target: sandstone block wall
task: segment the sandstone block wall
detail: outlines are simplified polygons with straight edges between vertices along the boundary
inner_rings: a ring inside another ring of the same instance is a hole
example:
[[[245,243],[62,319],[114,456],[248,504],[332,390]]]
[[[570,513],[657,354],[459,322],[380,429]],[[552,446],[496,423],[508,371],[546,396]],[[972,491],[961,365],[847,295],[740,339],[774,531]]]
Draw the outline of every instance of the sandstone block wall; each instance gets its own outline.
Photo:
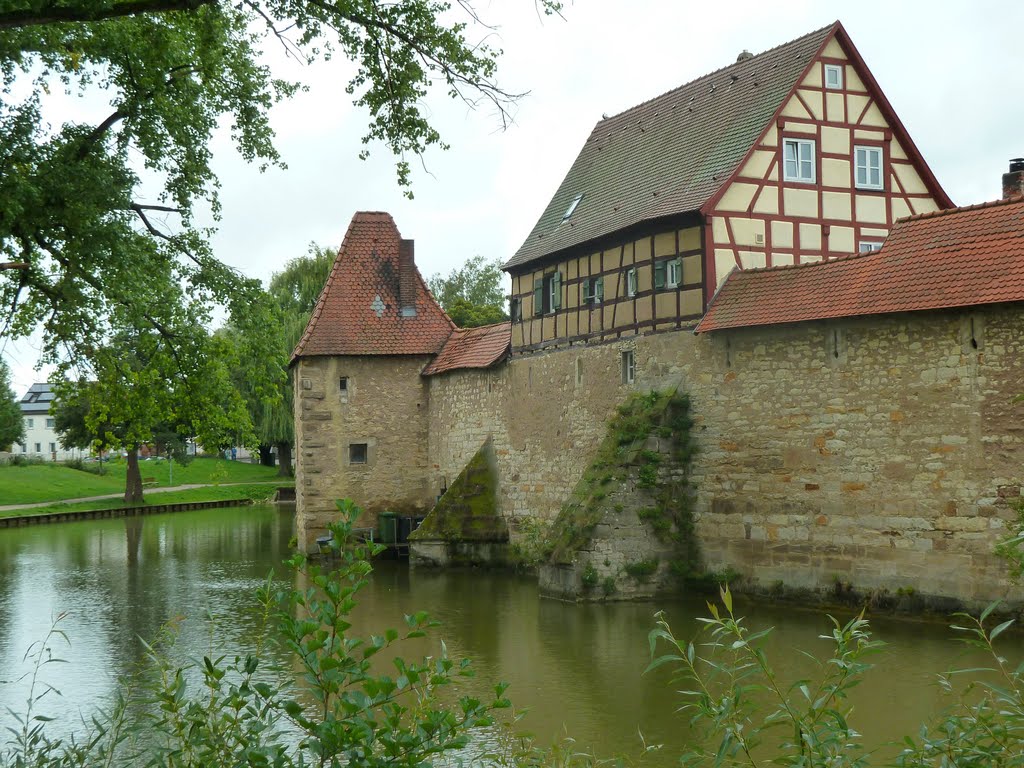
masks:
[[[1019,496],[1024,454],[1024,407],[1011,401],[1024,387],[1024,312],[999,307],[968,312],[939,312],[742,330],[697,337],[686,331],[629,338],[599,346],[583,346],[516,358],[496,372],[461,371],[431,381],[430,437],[431,473],[453,477],[488,434],[494,438],[500,473],[500,504],[516,538],[516,521],[531,517],[552,520],[594,453],[611,410],[630,390],[681,385],[692,396],[699,450],[692,473],[698,489],[697,514],[706,567],[736,569],[763,585],[827,587],[837,580],[865,589],[913,588],[919,592],[976,601],[1016,595],[991,549],[1015,514],[1011,502]],[[621,384],[621,352],[632,348],[637,366],[635,384]]]
[[[297,473],[296,478],[297,538],[300,546],[310,549],[316,537],[325,534],[327,524],[337,518],[335,499],[350,497],[364,507],[366,515],[359,525],[376,526],[377,513],[388,510],[407,513],[428,511],[437,493],[428,481],[428,389],[420,373],[431,357],[425,356],[302,357],[297,365],[295,379]],[[366,464],[352,464],[350,452],[352,443],[367,444]],[[340,378],[347,378],[347,394],[341,391]]]

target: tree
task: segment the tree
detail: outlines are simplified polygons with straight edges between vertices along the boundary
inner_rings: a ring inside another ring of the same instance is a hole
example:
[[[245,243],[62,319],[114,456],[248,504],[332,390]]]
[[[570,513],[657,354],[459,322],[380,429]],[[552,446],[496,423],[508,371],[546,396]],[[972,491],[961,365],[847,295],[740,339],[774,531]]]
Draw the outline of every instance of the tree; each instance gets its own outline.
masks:
[[[336,255],[331,251],[311,242],[308,255],[290,260],[282,271],[273,275],[269,284],[268,291],[276,312],[279,346],[278,364],[283,375],[278,397],[273,400],[257,397],[248,386],[250,368],[254,361],[239,355],[239,367],[232,376],[245,397],[258,439],[261,463],[273,466],[271,448],[276,445],[280,476],[291,476],[291,449],[294,442],[294,423],[292,383],[288,366],[290,356],[300,339],[328,277]]]
[[[469,0],[460,0],[461,19],[439,0],[67,0],[63,3],[13,0],[0,7],[0,66],[3,76],[0,123],[0,302],[6,313],[2,334],[24,335],[43,327],[42,360],[55,363],[90,356],[114,331],[106,320],[115,308],[129,315],[134,327],[152,329],[173,346],[166,315],[175,309],[147,301],[154,273],[162,281],[166,266],[191,303],[227,305],[232,325],[248,335],[248,310],[260,287],[218,262],[193,218],[197,202],[207,201],[216,217],[219,211],[209,143],[217,124],[229,122],[237,149],[246,160],[278,165],[267,114],[273,103],[296,92],[298,85],[277,80],[259,58],[264,42],[280,44],[289,55],[308,62],[341,53],[357,64],[346,90],[371,115],[362,153],[371,142],[381,142],[397,156],[398,183],[409,188],[409,159],[444,143],[427,118],[423,100],[433,84],[440,84],[451,97],[494,104],[503,120],[514,97],[495,84],[496,49],[467,39],[467,21],[478,20]],[[51,127],[50,96],[61,91],[106,94],[110,113],[93,123],[69,121]],[[535,0],[544,13],[558,12],[557,0]],[[143,183],[161,190],[155,199],[144,194]]]
[[[17,397],[10,385],[10,371],[5,361],[0,358],[0,450],[8,450],[14,442],[24,444],[25,437],[24,422]]]
[[[469,259],[463,267],[455,269],[446,277],[436,273],[428,281],[428,286],[437,301],[459,327],[475,327],[508,320],[505,293],[502,286],[502,272],[498,261],[487,262],[482,256],[478,255]]]
[[[144,498],[138,459],[139,447],[145,443],[180,444],[185,437],[196,436],[202,445],[215,446],[253,442],[252,427],[242,398],[229,375],[236,349],[216,334],[206,334],[201,323],[173,327],[176,344],[170,347],[157,331],[122,328],[107,345],[93,351],[88,378],[83,374],[77,381],[63,380],[55,386],[60,405],[58,426],[63,428],[67,441],[79,442],[86,436],[96,445],[125,448],[127,455],[125,503],[140,503]],[[168,371],[178,371],[181,375],[167,376]]]

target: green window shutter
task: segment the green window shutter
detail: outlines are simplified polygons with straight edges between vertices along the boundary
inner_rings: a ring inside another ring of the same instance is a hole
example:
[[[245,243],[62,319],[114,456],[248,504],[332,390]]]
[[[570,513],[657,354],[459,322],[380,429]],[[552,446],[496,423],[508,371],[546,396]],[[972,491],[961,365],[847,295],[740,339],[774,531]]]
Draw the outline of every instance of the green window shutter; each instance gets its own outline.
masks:
[[[561,275],[559,271],[552,274],[552,309],[557,309],[561,307]]]
[[[537,278],[534,282],[534,300],[533,315],[541,315],[544,311],[544,282],[543,278]]]
[[[603,277],[596,278],[595,289],[594,293],[595,295],[595,302],[600,304],[604,300]]]
[[[587,304],[591,294],[591,278],[584,278],[581,284],[581,291],[580,304]]]
[[[666,261],[659,261],[654,264],[654,286],[655,290],[659,290],[664,289],[666,280]]]
[[[674,265],[676,282],[677,287],[682,286],[683,282],[682,269],[682,261],[681,257],[677,257],[674,261]]]

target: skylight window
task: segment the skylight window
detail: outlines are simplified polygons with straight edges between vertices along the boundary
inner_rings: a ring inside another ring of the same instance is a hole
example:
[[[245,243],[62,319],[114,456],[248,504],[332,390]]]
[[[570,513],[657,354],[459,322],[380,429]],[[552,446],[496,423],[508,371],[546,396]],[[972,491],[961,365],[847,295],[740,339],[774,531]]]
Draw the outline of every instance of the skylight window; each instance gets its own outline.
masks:
[[[571,202],[563,216],[563,222],[569,219],[581,201],[584,195],[580,192]]]

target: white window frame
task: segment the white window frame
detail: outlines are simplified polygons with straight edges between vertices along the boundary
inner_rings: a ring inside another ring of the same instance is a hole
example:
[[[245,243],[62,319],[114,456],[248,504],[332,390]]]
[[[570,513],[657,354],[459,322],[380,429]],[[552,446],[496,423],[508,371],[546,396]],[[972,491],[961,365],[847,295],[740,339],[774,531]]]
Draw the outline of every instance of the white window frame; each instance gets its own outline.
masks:
[[[824,88],[834,90],[842,90],[844,86],[844,69],[842,65],[832,64],[825,64],[823,78]],[[837,81],[834,86],[829,83],[829,72],[834,72],[837,77]]]
[[[625,295],[628,297],[635,297],[637,292],[637,275],[636,268],[634,267],[628,269],[626,273],[625,288]]]
[[[623,384],[633,384],[635,381],[635,355],[633,350],[626,350],[621,352],[621,376]]]
[[[666,266],[665,285],[666,289],[671,289],[678,288],[682,283],[682,265],[680,257],[669,261]]]
[[[884,157],[882,147],[866,145],[854,145],[854,179],[856,188],[866,190],[884,190]],[[870,174],[874,166],[871,161],[873,156],[877,161],[878,181],[876,185],[870,182]],[[863,166],[859,161],[859,156],[862,151],[866,160]],[[860,174],[863,169],[866,178],[863,184],[860,180]]]
[[[784,138],[782,144],[782,155],[783,177],[784,181],[811,184],[816,184],[816,144],[814,140],[799,138]],[[796,148],[796,175],[791,175],[788,168],[787,149],[790,145]],[[801,150],[804,146],[809,148],[809,160],[801,159]],[[809,176],[804,176],[800,170],[805,162],[809,162]]]
[[[55,428],[55,419],[53,418],[48,418],[45,420],[45,424],[46,428],[50,429]]]
[[[26,418],[26,428],[29,429],[33,429],[34,427],[34,418]]]
[[[862,241],[864,240],[858,242],[858,252],[862,254],[871,253],[881,250],[883,243],[879,241]]]

